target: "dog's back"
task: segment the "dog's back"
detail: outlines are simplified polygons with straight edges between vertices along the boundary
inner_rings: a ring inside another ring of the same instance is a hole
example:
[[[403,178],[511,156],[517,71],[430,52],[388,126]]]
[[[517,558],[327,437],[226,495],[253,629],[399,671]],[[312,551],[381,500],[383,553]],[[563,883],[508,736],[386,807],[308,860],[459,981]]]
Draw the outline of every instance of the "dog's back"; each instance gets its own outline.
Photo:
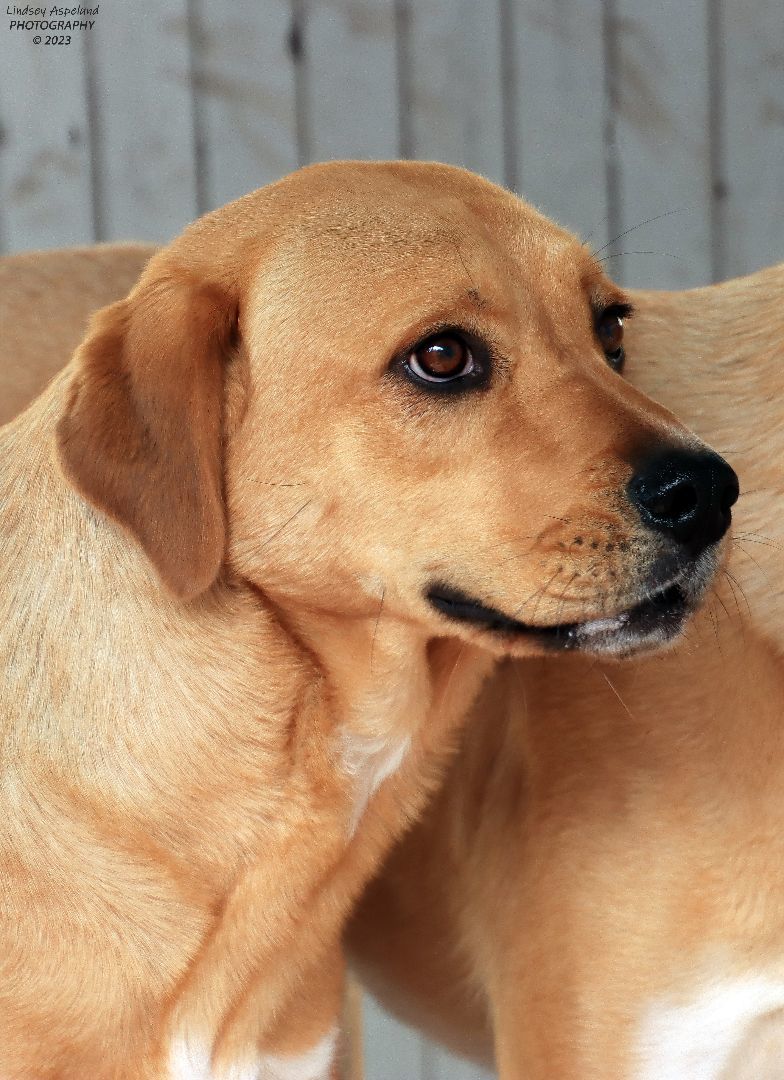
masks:
[[[3,329],[0,359],[0,424],[4,424],[25,407],[44,387],[59,368],[63,366],[82,338],[90,314],[126,294],[138,277],[155,248],[136,244],[109,244],[83,248],[21,253],[0,258],[0,325]]]

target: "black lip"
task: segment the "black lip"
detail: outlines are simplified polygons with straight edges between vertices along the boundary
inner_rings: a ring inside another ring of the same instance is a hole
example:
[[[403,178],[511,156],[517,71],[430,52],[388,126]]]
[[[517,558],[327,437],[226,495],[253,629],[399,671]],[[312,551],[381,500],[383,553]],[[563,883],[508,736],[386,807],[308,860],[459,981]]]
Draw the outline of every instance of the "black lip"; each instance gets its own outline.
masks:
[[[483,603],[450,586],[434,585],[426,594],[429,603],[438,611],[456,621],[473,624],[487,631],[504,635],[535,637],[545,643],[561,648],[576,648],[588,643],[588,637],[581,636],[581,628],[585,623],[574,622],[545,626],[527,624]],[[648,598],[624,612],[624,631],[639,637],[657,630],[673,634],[680,628],[690,607],[686,594],[677,582],[650,594]]]
[[[481,625],[484,629],[504,633],[524,634],[541,632],[537,629],[482,603],[459,590],[448,586],[438,585],[429,589],[425,596],[433,607],[454,620]]]

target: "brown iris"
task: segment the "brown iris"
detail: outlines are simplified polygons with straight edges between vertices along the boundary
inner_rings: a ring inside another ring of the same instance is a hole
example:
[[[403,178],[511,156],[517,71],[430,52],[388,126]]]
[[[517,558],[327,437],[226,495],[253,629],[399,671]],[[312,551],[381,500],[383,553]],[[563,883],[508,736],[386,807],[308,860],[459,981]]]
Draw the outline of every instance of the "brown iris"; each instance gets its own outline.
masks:
[[[596,326],[596,330],[598,338],[610,364],[616,370],[620,370],[624,357],[623,343],[624,333],[624,325],[621,313],[614,309],[609,309],[599,316]]]
[[[473,369],[473,359],[472,354],[465,341],[453,334],[443,334],[426,341],[410,354],[408,363],[414,374],[429,381],[447,381],[458,378],[470,373]]]

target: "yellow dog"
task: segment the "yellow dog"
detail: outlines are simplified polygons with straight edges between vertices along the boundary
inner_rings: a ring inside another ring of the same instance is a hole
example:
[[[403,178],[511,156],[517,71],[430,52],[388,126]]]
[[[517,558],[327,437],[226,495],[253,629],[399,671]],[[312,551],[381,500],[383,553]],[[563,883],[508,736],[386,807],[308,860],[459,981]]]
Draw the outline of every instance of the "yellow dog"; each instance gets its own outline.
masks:
[[[323,1078],[330,1074],[341,967],[339,937],[345,913],[393,839],[421,808],[493,658],[558,652],[627,655],[676,639],[720,564],[738,481],[726,463],[620,376],[628,301],[581,244],[508,193],[463,171],[441,166],[393,163],[313,167],[205,217],[151,260],[132,292],[95,317],[71,364],[27,411],[0,432],[3,761],[0,828],[0,1072],[22,1080],[196,1078]]]

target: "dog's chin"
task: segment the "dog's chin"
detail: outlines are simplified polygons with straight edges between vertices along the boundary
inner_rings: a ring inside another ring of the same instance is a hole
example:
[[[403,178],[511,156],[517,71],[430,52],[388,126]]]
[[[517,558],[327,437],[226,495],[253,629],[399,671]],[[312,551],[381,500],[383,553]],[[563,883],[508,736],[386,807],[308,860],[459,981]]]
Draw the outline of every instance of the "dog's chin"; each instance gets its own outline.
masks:
[[[482,640],[491,651],[520,656],[543,652],[574,651],[606,657],[625,658],[663,649],[677,640],[690,618],[698,608],[715,574],[717,563],[715,553],[705,554],[685,572],[678,574],[661,584],[647,589],[638,601],[610,615],[552,625],[527,624],[448,586],[435,585],[425,594],[431,606],[463,628],[474,641]]]
[[[557,628],[554,641],[548,638],[545,643],[555,648],[577,650],[598,655],[622,658],[660,649],[676,641],[697,606],[697,602],[691,598],[685,588],[677,582],[653,592],[638,604],[613,616],[574,623],[565,627],[560,634]]]

